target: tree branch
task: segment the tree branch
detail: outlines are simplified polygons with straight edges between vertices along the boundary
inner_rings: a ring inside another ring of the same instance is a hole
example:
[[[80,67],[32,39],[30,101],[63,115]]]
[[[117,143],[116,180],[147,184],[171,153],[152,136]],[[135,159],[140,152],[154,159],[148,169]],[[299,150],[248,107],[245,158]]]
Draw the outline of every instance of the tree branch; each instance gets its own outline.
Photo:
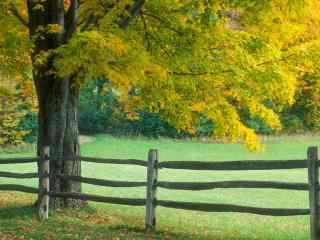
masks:
[[[171,26],[170,27],[170,23],[167,22],[163,19],[158,16],[152,14],[144,11],[141,11],[142,15],[152,18],[163,24],[165,28],[166,28],[176,33],[181,36],[182,34],[183,36],[183,32],[182,32]]]
[[[102,0],[98,0],[99,4],[104,10],[106,12],[107,12],[114,7],[115,4],[113,3],[106,3]]]
[[[155,41],[161,49],[169,58],[174,56],[170,53],[168,51],[165,47],[165,45],[158,39],[149,32],[146,32],[147,35],[152,39],[153,39],[154,43]]]
[[[13,15],[26,27],[29,27],[29,24],[27,20],[23,18],[14,4],[10,4],[10,10]]]
[[[136,0],[135,2],[129,11],[129,15],[124,17],[118,24],[119,24],[120,28],[126,29],[129,25],[131,19],[137,16],[141,10],[145,2],[145,0]]]
[[[180,76],[194,76],[211,75],[215,75],[225,73],[229,73],[233,72],[232,70],[228,69],[227,70],[223,70],[219,72],[179,72],[173,71],[169,72],[170,74]]]
[[[129,8],[128,13],[125,17],[124,15],[123,18],[119,21],[117,23],[120,28],[125,29],[129,26],[130,21],[139,14],[145,2],[145,0],[135,0],[134,4]],[[98,24],[99,18],[92,13],[86,18],[81,20],[80,27],[81,25],[81,31],[84,31],[88,29],[92,26],[96,26]],[[111,10],[115,7],[115,3],[110,4],[106,3],[102,0],[98,0],[98,4],[102,7],[105,13],[109,12]]]
[[[65,26],[66,32],[64,38],[65,41],[67,41],[71,38],[73,33],[76,31],[78,15],[79,2],[79,0],[71,0],[71,3],[69,8],[65,16]]]
[[[295,54],[293,53],[291,54],[290,54],[286,56],[282,57],[278,59],[274,59],[263,62],[257,64],[256,66],[260,66],[268,64],[271,64],[279,62],[285,61],[294,56]]]
[[[80,25],[80,30],[81,32],[84,31],[88,30],[90,27],[95,26],[96,26],[99,20],[99,18],[92,13],[85,19],[82,19],[84,20],[80,23],[81,27]]]
[[[150,50],[151,49],[151,45],[148,33],[148,27],[146,21],[146,20],[142,14],[141,17],[143,25],[145,35],[145,39],[147,47],[147,50]]]

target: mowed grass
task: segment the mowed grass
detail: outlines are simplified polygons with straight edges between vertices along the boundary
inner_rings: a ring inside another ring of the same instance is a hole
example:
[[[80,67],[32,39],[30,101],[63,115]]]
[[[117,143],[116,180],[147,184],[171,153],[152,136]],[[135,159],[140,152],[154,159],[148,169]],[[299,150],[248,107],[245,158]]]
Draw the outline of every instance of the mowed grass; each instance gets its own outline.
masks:
[[[281,217],[273,217],[234,213],[208,213],[161,208],[157,208],[157,233],[152,235],[145,235],[143,231],[144,225],[144,208],[92,203],[85,210],[77,211],[53,212],[48,223],[39,223],[36,219],[34,212],[29,206],[34,199],[34,195],[0,192],[0,232],[20,236],[24,235],[26,239],[46,239],[44,233],[48,232],[48,239],[189,239],[200,239],[229,240],[242,239],[251,240],[255,239],[278,240],[309,239],[309,216]],[[261,153],[250,153],[242,145],[205,143],[197,141],[181,141],[166,139],[153,140],[147,139],[116,138],[106,135],[97,135],[93,142],[82,145],[82,155],[119,159],[134,158],[146,160],[149,149],[154,148],[159,150],[160,161],[186,160],[207,161],[254,160],[305,159],[308,146],[320,146],[320,140],[315,137],[293,137],[273,138],[266,141],[266,150]],[[219,189],[204,191],[182,191],[158,189],[158,199],[215,203],[225,203],[274,208],[308,208],[308,192],[265,189]],[[302,170],[246,171],[198,171],[176,170],[160,170],[159,175],[160,180],[173,181],[194,181],[198,182],[230,180],[267,180],[293,182],[307,182],[307,169]],[[146,177],[146,168],[137,166],[103,165],[101,164],[83,163],[83,176],[112,180],[145,181]],[[83,189],[86,193],[120,197],[139,198],[145,198],[145,188],[114,188],[98,187],[84,184]],[[35,172],[35,164],[24,164],[26,165],[1,166],[1,171],[28,172]],[[17,180],[0,178],[0,183],[19,183],[31,186],[36,186],[36,180]],[[22,152],[13,154],[0,154],[0,157],[31,156],[33,152]]]

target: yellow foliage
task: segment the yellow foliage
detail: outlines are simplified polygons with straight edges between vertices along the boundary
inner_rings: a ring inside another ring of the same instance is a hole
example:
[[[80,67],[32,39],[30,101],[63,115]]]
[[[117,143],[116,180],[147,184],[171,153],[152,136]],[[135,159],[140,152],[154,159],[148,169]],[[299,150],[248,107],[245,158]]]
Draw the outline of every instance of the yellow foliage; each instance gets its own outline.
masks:
[[[22,112],[17,109],[18,105],[19,99],[16,95],[6,89],[0,88],[0,126],[0,145],[18,145],[23,143],[23,137],[29,132],[17,129],[21,120],[26,113]]]
[[[61,77],[78,76],[78,81],[74,86],[80,86],[83,81],[103,76],[110,81],[113,90],[118,96],[129,118],[136,119],[138,110],[145,109],[158,114],[164,120],[178,129],[194,134],[200,118],[204,117],[212,121],[215,126],[211,136],[235,142],[243,141],[249,149],[258,149],[262,147],[254,131],[246,126],[241,116],[242,111],[248,111],[250,116],[260,119],[273,129],[280,130],[281,124],[277,113],[294,103],[295,95],[299,86],[309,84],[300,84],[305,75],[319,76],[320,48],[319,40],[320,34],[320,2],[316,0],[295,1],[287,0],[238,1],[174,0],[158,0],[146,1],[139,16],[132,20],[126,29],[118,28],[119,19],[129,16],[128,8],[133,4],[134,0],[116,1],[106,1],[105,5],[99,0],[87,0],[80,3],[79,20],[96,20],[91,27],[74,35],[71,40],[64,45],[52,51],[40,52],[35,59],[35,67],[47,64],[48,57],[53,57],[55,69],[49,74],[57,74]],[[33,48],[33,43],[29,41],[27,31],[17,24],[17,19],[7,14],[10,0],[3,0],[4,11],[0,13],[0,24],[5,28],[0,30],[0,66],[13,76],[29,72],[31,64],[29,55]],[[39,27],[38,32],[55,33],[62,30],[57,24]],[[317,91],[309,96],[314,106],[318,106]],[[25,7],[24,1],[16,0],[15,3],[22,12]],[[11,119],[3,121],[3,125],[12,128],[15,124]],[[314,107],[314,114],[310,115],[310,119],[318,118],[318,108]],[[27,85],[24,95],[32,89]],[[42,4],[38,4],[39,10],[43,10]],[[65,9],[71,5],[66,1]]]

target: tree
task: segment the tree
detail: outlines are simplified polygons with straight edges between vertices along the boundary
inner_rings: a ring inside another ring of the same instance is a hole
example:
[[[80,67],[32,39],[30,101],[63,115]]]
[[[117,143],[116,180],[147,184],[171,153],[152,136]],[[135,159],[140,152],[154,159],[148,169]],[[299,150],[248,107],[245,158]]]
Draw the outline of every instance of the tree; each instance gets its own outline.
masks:
[[[80,88],[83,81],[103,76],[108,79],[111,90],[117,95],[130,118],[137,118],[137,112],[142,109],[147,109],[151,112],[158,113],[161,118],[176,128],[193,134],[200,120],[205,117],[214,123],[212,137],[234,141],[243,141],[251,150],[259,147],[259,141],[254,131],[245,125],[239,113],[245,109],[253,116],[258,117],[275,129],[280,129],[281,125],[277,113],[285,106],[293,103],[297,80],[301,74],[297,68],[307,62],[300,59],[301,51],[308,52],[309,46],[318,46],[317,35],[313,30],[313,25],[319,26],[319,18],[315,12],[319,5],[317,0],[286,0],[249,0],[245,1],[231,0],[212,1],[208,0],[127,0],[123,1],[113,0],[5,0],[0,3],[0,24],[5,27],[0,32],[0,62],[4,63],[0,70],[14,75],[32,72],[35,87],[38,98],[39,120],[38,154],[42,153],[44,146],[50,146],[50,154],[53,159],[50,164],[51,174],[81,175],[81,163],[77,161],[66,161],[61,159],[76,156],[80,152],[78,138],[77,106]],[[50,184],[51,189],[58,192],[81,191],[81,184],[65,181],[53,176]],[[79,205],[78,201],[52,199],[51,207]]]
[[[1,32],[4,36],[3,61],[8,57],[14,60],[23,59],[22,67],[24,71],[29,71],[24,68],[30,64],[32,67],[33,79],[38,99],[39,118],[38,149],[39,156],[46,146],[50,147],[50,155],[52,160],[50,163],[50,171],[54,176],[58,174],[75,175],[81,175],[81,167],[79,161],[66,161],[61,158],[72,157],[79,155],[78,126],[77,106],[79,94],[79,87],[76,80],[80,78],[76,72],[63,76],[57,73],[58,71],[55,61],[58,55],[57,49],[63,45],[67,45],[74,35],[78,26],[78,16],[80,8],[80,2],[76,0],[65,1],[61,0],[47,0],[43,1],[31,0],[25,1],[5,1],[1,3],[1,10],[2,15],[1,20],[7,24],[11,24],[12,29],[7,32]],[[127,28],[131,16],[136,16],[145,1],[137,1],[132,3],[126,3],[117,23],[120,28]],[[50,184],[51,190],[58,192],[72,191],[77,192],[81,191],[81,185],[78,183],[64,182],[57,177],[52,177]],[[55,208],[64,205],[78,205],[79,201],[74,201],[58,199],[51,200],[51,206]],[[91,23],[92,19],[96,19],[96,16],[89,15],[84,17],[81,28],[86,29]],[[29,59],[28,55],[21,58],[16,53],[16,48],[20,44],[26,45],[21,54],[31,53]],[[17,21],[21,24],[15,30],[22,35],[18,37],[14,36],[13,26]],[[11,32],[12,34],[11,38],[18,42],[14,47],[10,42],[6,42]],[[6,64],[7,70],[15,68],[16,62]],[[111,10],[118,7],[117,4],[111,4],[107,3],[106,6]],[[87,6],[94,6],[95,2],[93,1]],[[28,28],[28,35],[23,27],[23,26]],[[86,1],[85,5],[91,1]],[[12,46],[6,46],[7,43]]]

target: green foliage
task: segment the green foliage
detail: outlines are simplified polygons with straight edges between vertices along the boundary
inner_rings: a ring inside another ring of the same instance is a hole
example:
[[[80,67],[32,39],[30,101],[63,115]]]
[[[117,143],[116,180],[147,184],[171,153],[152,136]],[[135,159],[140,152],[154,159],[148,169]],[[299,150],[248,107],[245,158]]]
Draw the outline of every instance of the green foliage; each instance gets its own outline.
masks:
[[[296,113],[291,110],[292,111],[290,111],[283,113],[281,117],[282,119],[283,128],[285,133],[294,134],[301,134],[307,132],[308,130],[307,126],[304,125],[303,118],[300,118],[299,115],[301,114],[297,113]]]
[[[19,111],[19,107],[23,104],[19,99],[17,95],[5,89],[0,89],[0,111],[1,115],[0,120],[0,145],[18,145],[23,143],[23,137],[27,135],[29,131],[18,129],[21,119],[25,116],[26,112]]]
[[[36,139],[37,131],[36,108],[34,95],[34,91],[30,82],[31,81],[16,81],[6,87],[0,87],[0,110],[1,114],[0,119],[0,145],[20,145],[26,142],[34,142]]]
[[[151,113],[147,111],[142,111],[138,113],[138,119],[136,120],[124,119],[120,124],[119,129],[123,129],[119,133],[123,135],[139,136],[143,136],[155,138],[158,138],[162,136],[167,137],[176,138],[180,138],[190,136],[187,132],[180,131],[171,126],[160,118],[159,114]]]
[[[28,111],[26,115],[22,118],[17,128],[18,131],[24,131],[29,132],[23,137],[23,141],[27,143],[34,143],[37,141],[38,127],[38,118],[37,113],[30,111]]]
[[[264,135],[270,135],[275,133],[275,131],[267,125],[261,119],[257,118],[252,118],[254,119],[248,118],[250,119],[246,119],[245,121],[248,126],[249,127],[255,130],[256,133]]]
[[[292,109],[299,114],[300,119],[302,119],[305,127],[310,130],[316,132],[320,132],[320,75],[306,76],[301,83],[302,85],[299,91],[297,92],[296,101]]]
[[[103,79],[89,81],[83,85],[80,97],[79,108],[79,128],[80,132],[88,134],[93,134],[98,133],[105,132],[112,123],[114,119],[112,115],[116,102],[112,92],[104,90],[104,84],[107,82]]]
[[[80,108],[79,125],[80,133],[92,134],[108,132],[116,135],[135,136],[160,137],[160,136],[177,137],[187,136],[187,133],[180,133],[174,128],[170,126],[162,120],[158,114],[151,113],[147,111],[140,111],[137,119],[129,119],[126,113],[119,103],[117,96],[108,88],[109,82],[102,78],[101,79],[88,81],[84,85],[81,92],[79,110]]]

